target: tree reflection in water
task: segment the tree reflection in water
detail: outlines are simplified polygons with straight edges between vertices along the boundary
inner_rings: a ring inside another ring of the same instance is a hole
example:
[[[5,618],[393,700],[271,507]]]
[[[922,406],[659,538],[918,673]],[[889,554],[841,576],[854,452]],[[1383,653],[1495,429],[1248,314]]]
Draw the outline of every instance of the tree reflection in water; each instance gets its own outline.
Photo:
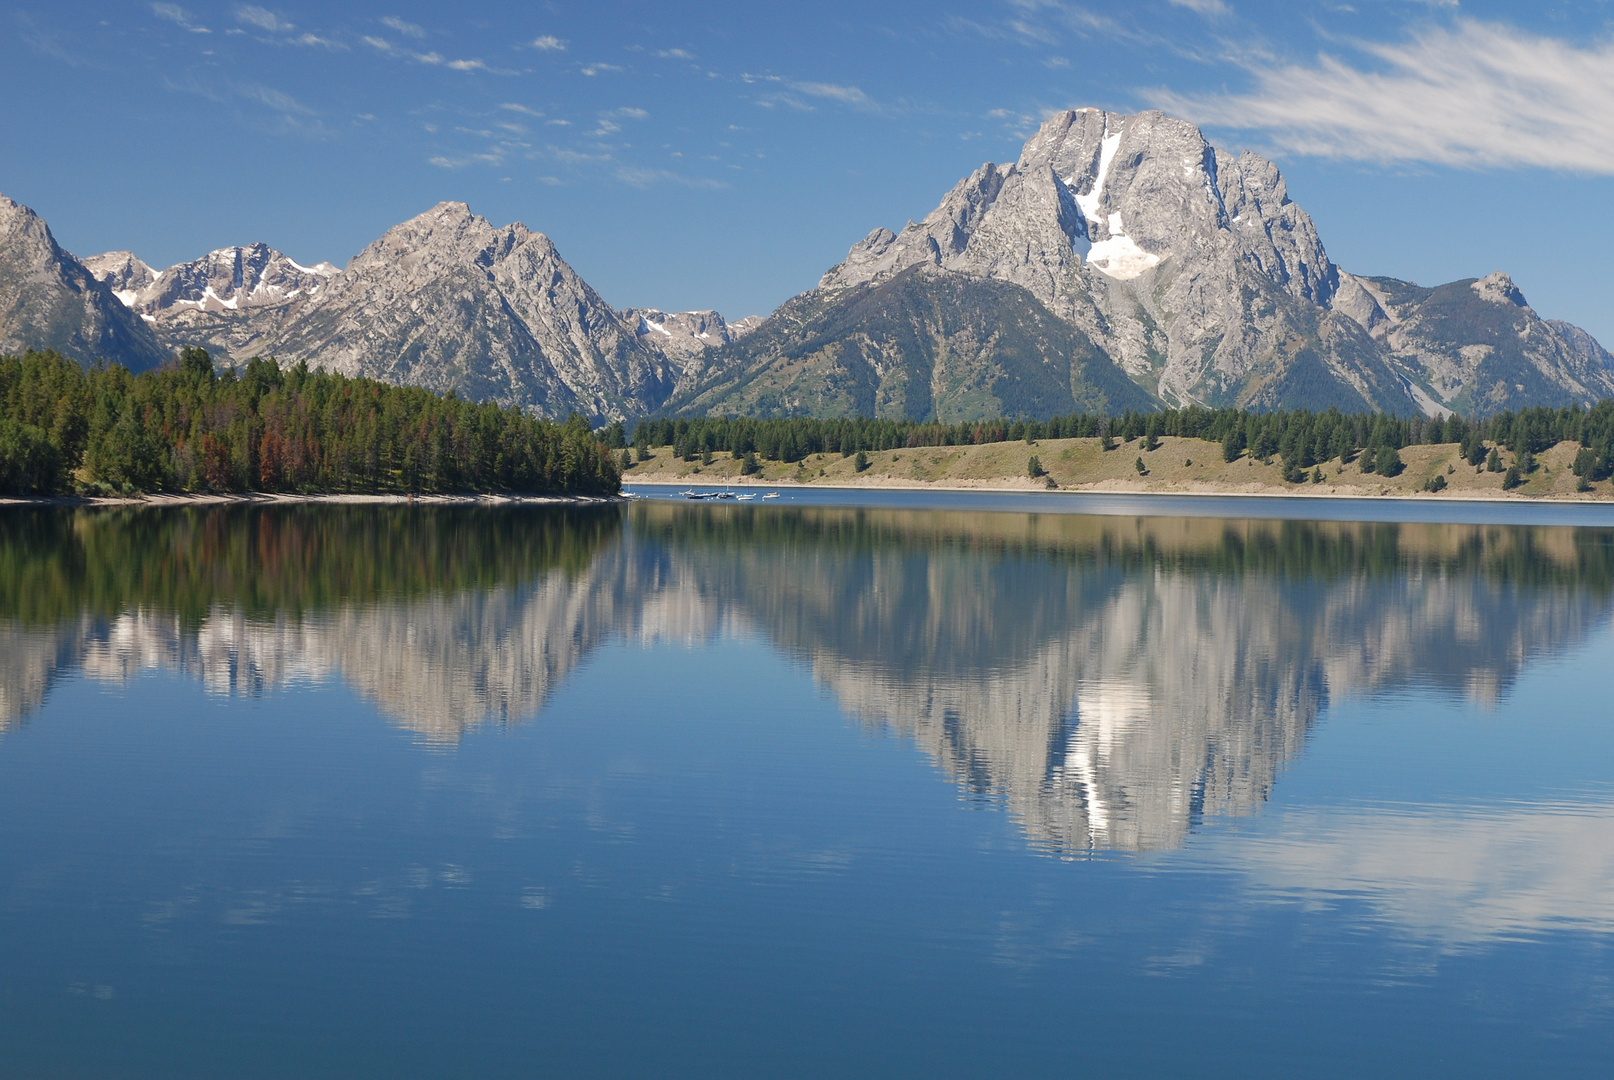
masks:
[[[1486,702],[1504,693],[1535,658],[1572,646],[1609,614],[1614,559],[1609,531],[1586,529],[1290,522],[644,503],[626,509],[326,507],[87,511],[34,510],[0,513],[0,725],[21,722],[65,672],[118,681],[148,669],[181,670],[220,694],[258,694],[297,680],[342,680],[425,740],[450,745],[476,724],[527,721],[580,661],[606,642],[711,644],[723,632],[754,633],[809,669],[861,723],[911,737],[972,797],[1005,802],[1036,847],[1063,855],[1175,848],[1201,818],[1255,812],[1328,703],[1414,685]]]

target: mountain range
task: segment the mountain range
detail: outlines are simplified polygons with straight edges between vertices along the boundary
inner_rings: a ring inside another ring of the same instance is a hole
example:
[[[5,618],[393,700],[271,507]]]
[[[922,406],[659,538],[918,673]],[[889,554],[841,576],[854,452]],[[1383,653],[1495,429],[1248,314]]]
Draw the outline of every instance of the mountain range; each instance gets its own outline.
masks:
[[[611,307],[564,261],[549,238],[518,223],[500,227],[449,201],[389,230],[341,269],[323,262],[308,267],[263,244],[224,248],[159,272],[128,251],[77,259],[61,249],[37,214],[0,196],[0,353],[33,347],[150,368],[179,346],[199,345],[236,364],[258,354],[517,406],[556,418],[575,411],[600,421],[663,413],[864,415],[947,420],[1189,405],[1481,414],[1526,405],[1565,405],[1614,396],[1614,357],[1579,327],[1539,316],[1504,272],[1428,288],[1391,278],[1356,276],[1332,263],[1309,215],[1290,199],[1277,166],[1252,152],[1235,157],[1210,145],[1195,126],[1156,111],[1128,115],[1083,108],[1050,117],[1012,164],[986,163],[956,185],[930,214],[897,232],[877,227],[812,287],[765,318]]]

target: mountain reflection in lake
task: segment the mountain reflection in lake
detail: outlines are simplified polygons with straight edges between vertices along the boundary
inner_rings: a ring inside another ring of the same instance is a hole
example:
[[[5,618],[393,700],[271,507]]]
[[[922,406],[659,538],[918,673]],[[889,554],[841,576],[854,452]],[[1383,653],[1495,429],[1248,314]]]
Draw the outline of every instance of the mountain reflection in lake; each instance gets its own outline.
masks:
[[[1606,530],[1074,516],[820,508],[741,508],[642,503],[629,509],[413,509],[368,507],[11,512],[0,519],[0,728],[25,721],[66,673],[119,683],[147,670],[179,670],[218,694],[261,694],[298,681],[340,680],[428,743],[450,745],[482,723],[530,723],[565,678],[605,642],[704,644],[726,635],[757,638],[797,660],[860,723],[911,738],[971,797],[1004,801],[1035,848],[1061,854],[1175,849],[1202,819],[1256,813],[1329,704],[1409,687],[1477,702],[1494,702],[1539,655],[1564,653],[1608,620],[1614,589],[1614,549]]]
[[[1614,531],[1589,528],[1299,522],[643,501],[587,508],[277,507],[0,511],[0,1078],[705,1076],[1603,1076],[1614,1053],[1614,735],[1606,676],[1614,657]]]

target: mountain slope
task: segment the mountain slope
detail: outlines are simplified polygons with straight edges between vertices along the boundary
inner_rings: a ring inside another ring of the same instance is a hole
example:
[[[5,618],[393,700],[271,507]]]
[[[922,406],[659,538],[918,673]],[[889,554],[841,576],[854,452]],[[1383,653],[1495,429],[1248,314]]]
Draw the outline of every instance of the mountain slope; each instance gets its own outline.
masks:
[[[548,238],[517,223],[498,229],[460,203],[446,202],[385,232],[293,315],[271,343],[281,360],[303,360],[339,371],[533,408],[546,415],[561,416],[575,410],[594,417],[629,416],[665,399],[673,387],[675,368],[663,354],[644,345],[634,326],[613,310],[563,261]]]
[[[799,312],[843,309],[841,346],[849,346],[874,332],[848,318],[881,319],[862,290],[912,273],[950,280],[963,295],[1000,282],[1020,287],[1025,318],[1033,302],[1078,331],[1160,403],[1441,412],[1456,409],[1485,412],[1526,403],[1560,405],[1614,395],[1613,359],[1583,330],[1540,319],[1505,278],[1488,286],[1467,281],[1431,290],[1385,279],[1361,279],[1333,265],[1309,216],[1291,201],[1278,167],[1251,152],[1235,157],[1211,146],[1195,126],[1154,111],[1129,116],[1085,108],[1050,117],[1013,164],[985,164],[957,184],[928,216],[897,233],[877,228],[824,275],[816,289],[790,302],[742,346],[729,350],[731,390],[710,374],[691,404],[721,412],[768,405],[748,387],[781,383],[802,386],[816,378],[801,341],[777,343],[805,332]],[[925,361],[893,344],[881,353],[887,368]],[[829,341],[818,341],[827,379],[840,355]],[[995,291],[977,303],[1000,307],[1004,297]],[[1012,408],[981,398],[980,408]],[[895,416],[905,407],[875,402]]]
[[[1541,319],[1507,275],[1497,271],[1483,279],[1466,279],[1429,289],[1388,278],[1364,279],[1363,286],[1377,302],[1383,318],[1371,316],[1367,321],[1395,360],[1423,376],[1423,384],[1446,406],[1464,413],[1487,413],[1529,405],[1587,403],[1614,393],[1614,358],[1588,334],[1568,323]]]
[[[874,415],[953,422],[995,415],[1050,415],[1082,410],[1150,409],[1154,402],[1079,329],[1059,319],[1019,285],[931,274],[916,265],[885,281],[855,286],[828,297],[813,294],[793,300],[738,344],[706,355],[708,370],[669,408],[760,415]]]
[[[102,360],[120,363],[136,371],[156,367],[169,353],[143,321],[115,298],[110,288],[70,254],[59,248],[46,223],[33,212],[0,194],[0,354],[52,349],[86,364]]]

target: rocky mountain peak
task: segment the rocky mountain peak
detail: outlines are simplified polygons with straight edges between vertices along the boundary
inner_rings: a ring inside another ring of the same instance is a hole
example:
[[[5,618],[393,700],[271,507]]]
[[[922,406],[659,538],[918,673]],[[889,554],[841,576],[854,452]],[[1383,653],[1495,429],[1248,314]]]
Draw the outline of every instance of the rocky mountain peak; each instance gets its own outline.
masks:
[[[1486,277],[1472,283],[1471,287],[1480,297],[1488,302],[1528,309],[1529,305],[1522,293],[1507,274],[1501,271],[1496,271]]]
[[[85,261],[93,273],[112,288],[120,301],[149,319],[180,311],[201,311],[215,313],[261,307],[275,307],[317,294],[340,271],[328,262],[305,267],[264,243],[216,249],[200,259],[178,264],[158,273],[128,252],[108,252]]]
[[[50,348],[85,363],[102,360],[121,363],[136,371],[158,365],[169,355],[148,327],[114,297],[109,287],[93,275],[78,259],[60,248],[46,223],[32,210],[0,194],[0,354]]]
[[[304,359],[342,372],[460,392],[465,397],[524,406],[555,417],[574,410],[593,417],[626,417],[664,399],[677,374],[668,354],[640,339],[638,321],[617,313],[563,260],[549,238],[518,223],[497,227],[459,202],[445,202],[390,229],[356,256],[272,338],[273,350],[283,359]]]
[[[1333,265],[1309,215],[1291,200],[1279,167],[1256,153],[1217,150],[1193,124],[1154,110],[1129,114],[1086,108],[1054,114],[1028,139],[1013,164],[984,163],[954,185],[932,212],[898,231],[879,227],[858,241],[812,292],[790,302],[734,355],[745,369],[728,390],[709,379],[693,403],[721,412],[740,404],[783,411],[845,408],[859,386],[858,409],[1043,409],[1061,394],[1045,386],[1032,406],[1023,394],[1033,375],[1069,361],[1047,319],[1072,328],[1157,403],[1241,406],[1486,412],[1532,402],[1586,402],[1614,394],[1614,359],[1582,331],[1538,318],[1504,273],[1428,289],[1392,279],[1356,277]],[[987,386],[972,386],[969,404],[910,392],[916,378],[944,388],[969,381],[946,365],[976,350]],[[1023,325],[1044,368],[1023,367],[1003,335],[1007,325]],[[941,296],[960,309],[983,313],[978,327],[937,306]],[[1095,387],[1109,376],[1088,356],[1079,367]],[[926,368],[929,348],[945,340],[944,360]],[[1109,400],[1123,400],[1122,390],[1104,383]]]
[[[116,297],[127,306],[134,307],[136,298],[157,279],[157,272],[130,251],[113,251],[82,259],[84,264],[96,278],[106,283]]]
[[[486,272],[522,247],[534,242],[545,254],[554,252],[549,239],[518,222],[499,228],[475,213],[463,202],[442,202],[427,211],[391,228],[354,258],[347,268],[350,274],[401,273],[408,282],[420,283],[447,269],[475,266]]]
[[[762,317],[752,316],[730,323],[717,311],[711,310],[669,313],[655,309],[630,309],[619,312],[624,321],[635,327],[637,335],[646,346],[683,363],[699,356],[707,349],[729,344],[762,323]]]
[[[1252,267],[1289,293],[1323,304],[1333,292],[1336,276],[1308,215],[1289,201],[1281,174],[1271,162],[1250,152],[1235,158],[1214,149],[1196,126],[1154,110],[1129,115],[1088,108],[1055,114],[1028,140],[1014,165],[987,163],[959,183],[927,218],[896,233],[874,230],[820,280],[820,288],[837,288],[888,277],[918,263],[1024,283],[1057,309],[1069,306],[1068,267],[1084,263],[1109,281],[1133,281],[1178,255],[1193,273],[1206,260],[1229,256]]]
[[[60,261],[63,257],[70,258],[57,244],[46,223],[30,208],[0,194],[0,244],[4,244],[6,250],[19,253],[24,252],[48,261]]]

